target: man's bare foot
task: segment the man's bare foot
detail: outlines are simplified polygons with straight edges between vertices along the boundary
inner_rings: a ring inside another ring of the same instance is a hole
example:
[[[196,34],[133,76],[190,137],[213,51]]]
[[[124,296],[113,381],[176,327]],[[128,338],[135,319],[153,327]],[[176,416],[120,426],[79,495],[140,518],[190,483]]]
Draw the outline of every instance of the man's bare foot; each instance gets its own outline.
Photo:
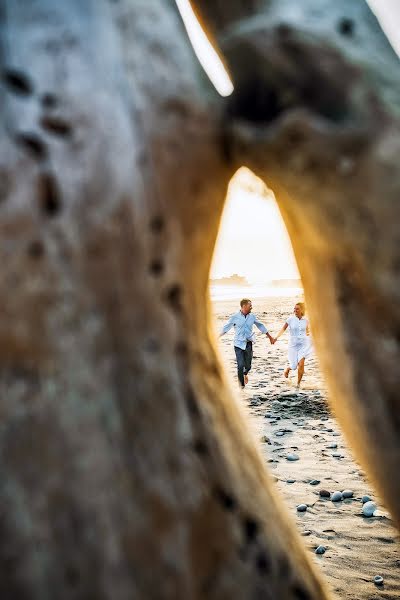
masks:
[[[244,376],[244,382],[246,386],[248,383],[248,376],[246,373]]]
[[[289,372],[290,372],[290,368],[289,367],[285,369],[284,373],[284,377],[287,378],[288,378]]]

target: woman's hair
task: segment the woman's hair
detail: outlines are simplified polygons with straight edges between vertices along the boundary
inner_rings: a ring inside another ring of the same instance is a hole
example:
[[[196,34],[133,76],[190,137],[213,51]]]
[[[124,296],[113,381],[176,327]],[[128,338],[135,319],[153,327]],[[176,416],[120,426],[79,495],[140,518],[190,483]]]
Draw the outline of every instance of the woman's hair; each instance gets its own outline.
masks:
[[[306,312],[306,310],[305,303],[303,302],[298,302],[297,301],[296,306],[299,306],[302,314],[304,316]]]

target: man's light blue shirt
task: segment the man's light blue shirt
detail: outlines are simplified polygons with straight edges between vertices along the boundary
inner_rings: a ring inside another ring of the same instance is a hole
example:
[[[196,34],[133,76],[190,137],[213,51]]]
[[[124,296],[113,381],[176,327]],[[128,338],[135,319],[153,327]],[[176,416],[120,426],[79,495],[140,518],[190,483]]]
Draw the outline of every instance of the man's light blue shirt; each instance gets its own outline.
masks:
[[[235,327],[234,346],[235,346],[244,350],[246,347],[248,341],[254,342],[253,326],[255,325],[262,333],[266,334],[268,331],[264,324],[260,321],[258,319],[254,314],[250,313],[246,316],[240,311],[235,313],[223,327],[220,335],[224,335],[226,333],[233,327]]]

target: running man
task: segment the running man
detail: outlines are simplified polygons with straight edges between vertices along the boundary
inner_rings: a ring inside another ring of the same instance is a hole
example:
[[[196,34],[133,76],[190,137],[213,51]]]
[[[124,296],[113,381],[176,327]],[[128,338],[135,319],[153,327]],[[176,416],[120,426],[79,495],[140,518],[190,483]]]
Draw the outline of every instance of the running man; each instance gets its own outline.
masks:
[[[234,346],[236,356],[237,364],[239,384],[243,390],[248,381],[248,374],[251,368],[253,353],[253,344],[254,338],[253,327],[254,325],[269,338],[271,345],[275,342],[274,338],[270,335],[264,324],[258,320],[256,316],[252,313],[252,302],[248,299],[242,299],[240,303],[241,308],[239,312],[235,313],[223,327],[220,334],[220,337],[225,334],[233,327],[235,327]]]

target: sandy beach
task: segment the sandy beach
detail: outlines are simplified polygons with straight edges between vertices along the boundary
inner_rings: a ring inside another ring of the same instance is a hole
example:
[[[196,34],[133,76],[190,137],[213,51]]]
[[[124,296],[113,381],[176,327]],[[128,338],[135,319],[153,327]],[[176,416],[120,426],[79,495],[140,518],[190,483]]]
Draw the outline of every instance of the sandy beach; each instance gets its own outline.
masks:
[[[236,397],[261,449],[277,487],[304,540],[306,546],[337,598],[356,600],[389,599],[400,598],[400,538],[387,511],[359,465],[354,459],[335,418],[329,411],[329,401],[316,356],[306,362],[306,369],[302,387],[298,392],[295,388],[295,375],[288,381],[284,379],[283,372],[286,365],[288,334],[284,334],[274,346],[255,328],[257,335],[249,384],[244,392],[237,390]],[[277,333],[286,319],[292,312],[295,299],[290,297],[253,298],[253,310],[273,334]],[[233,348],[233,330],[219,340],[222,357],[233,385],[236,389],[236,366]],[[217,332],[233,312],[238,310],[239,300],[213,300],[215,328]],[[370,519],[362,515],[362,498],[366,494],[377,504],[378,509]],[[353,496],[334,503],[330,497],[320,497],[320,490],[331,492],[349,490],[353,492]],[[377,586],[373,580],[376,575],[383,576],[384,584]],[[325,547],[325,553],[316,556],[315,551],[318,546]],[[301,513],[296,509],[301,504],[307,504],[307,510]],[[288,455],[295,455],[298,460],[288,461]]]

